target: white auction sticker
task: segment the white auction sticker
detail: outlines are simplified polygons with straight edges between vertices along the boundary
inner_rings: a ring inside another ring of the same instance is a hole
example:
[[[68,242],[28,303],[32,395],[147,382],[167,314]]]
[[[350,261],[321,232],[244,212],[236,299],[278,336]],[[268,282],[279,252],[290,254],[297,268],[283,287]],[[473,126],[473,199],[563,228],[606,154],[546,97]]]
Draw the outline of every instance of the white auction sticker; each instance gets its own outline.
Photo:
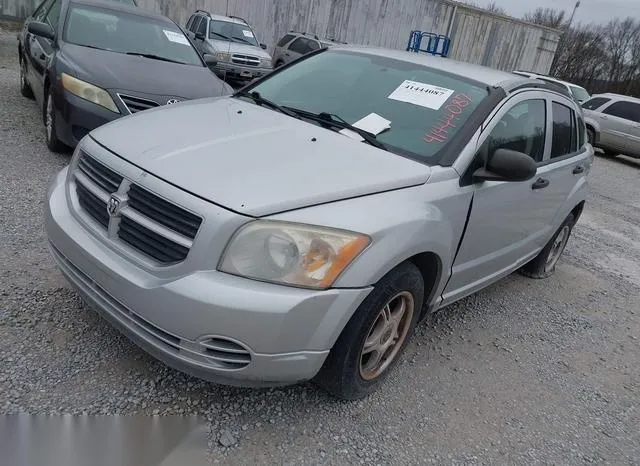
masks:
[[[189,45],[189,43],[185,36],[183,34],[172,31],[167,30],[163,30],[163,32],[169,41],[182,44],[185,45]]]
[[[429,84],[409,80],[405,80],[402,84],[395,89],[387,98],[409,103],[436,110],[440,108],[454,92],[453,90]]]
[[[253,33],[249,30],[244,30],[242,31],[244,36],[249,38],[253,38],[254,37]]]

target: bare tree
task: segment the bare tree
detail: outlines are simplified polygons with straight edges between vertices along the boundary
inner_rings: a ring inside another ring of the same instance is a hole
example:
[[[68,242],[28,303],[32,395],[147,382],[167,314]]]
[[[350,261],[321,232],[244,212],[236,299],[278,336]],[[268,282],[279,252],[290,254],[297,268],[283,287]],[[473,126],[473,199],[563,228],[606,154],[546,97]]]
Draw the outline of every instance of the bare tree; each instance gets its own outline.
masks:
[[[507,13],[505,9],[496,4],[496,2],[492,1],[487,5],[484,9],[490,12],[503,15],[507,15]]]
[[[562,10],[557,10],[550,8],[544,8],[540,7],[535,10],[524,15],[523,20],[536,24],[537,24],[556,29],[563,29],[566,25],[566,12]]]
[[[640,25],[633,18],[629,17],[625,20],[615,19],[609,22],[605,29],[604,38],[604,45],[608,51],[609,63],[608,77],[610,81],[618,83],[629,77],[629,74],[633,74],[633,68],[629,69],[630,62],[637,53],[633,49],[638,40],[637,38],[640,33]]]

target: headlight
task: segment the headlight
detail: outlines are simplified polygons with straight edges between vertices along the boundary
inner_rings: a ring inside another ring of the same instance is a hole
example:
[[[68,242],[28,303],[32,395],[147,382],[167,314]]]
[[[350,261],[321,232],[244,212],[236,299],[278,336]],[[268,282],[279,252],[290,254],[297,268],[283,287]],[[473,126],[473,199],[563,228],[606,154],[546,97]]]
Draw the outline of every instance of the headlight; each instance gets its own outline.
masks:
[[[271,68],[272,66],[272,61],[271,59],[261,58],[260,60],[260,64],[262,67]]]
[[[217,60],[221,62],[230,62],[231,60],[231,53],[223,52],[217,52],[214,54]]]
[[[357,233],[314,226],[282,222],[258,220],[250,223],[239,229],[229,243],[219,266],[220,271],[253,279],[310,288],[324,289],[330,287],[351,262],[370,244],[370,237]]]
[[[116,113],[120,113],[115,103],[109,94],[103,89],[62,72],[62,84],[64,88],[71,93],[81,98],[101,106]]]

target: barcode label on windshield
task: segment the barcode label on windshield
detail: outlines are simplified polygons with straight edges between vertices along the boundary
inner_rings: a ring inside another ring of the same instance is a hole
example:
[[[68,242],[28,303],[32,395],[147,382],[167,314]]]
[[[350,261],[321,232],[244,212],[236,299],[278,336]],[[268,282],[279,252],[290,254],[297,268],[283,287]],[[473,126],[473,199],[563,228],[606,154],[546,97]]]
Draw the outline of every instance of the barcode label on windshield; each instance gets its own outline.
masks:
[[[185,36],[183,34],[172,31],[167,30],[163,30],[163,32],[169,41],[182,44],[185,45],[189,45],[189,43]]]
[[[415,81],[406,80],[387,97],[390,99],[405,102],[435,110],[438,110],[454,92],[453,90]]]

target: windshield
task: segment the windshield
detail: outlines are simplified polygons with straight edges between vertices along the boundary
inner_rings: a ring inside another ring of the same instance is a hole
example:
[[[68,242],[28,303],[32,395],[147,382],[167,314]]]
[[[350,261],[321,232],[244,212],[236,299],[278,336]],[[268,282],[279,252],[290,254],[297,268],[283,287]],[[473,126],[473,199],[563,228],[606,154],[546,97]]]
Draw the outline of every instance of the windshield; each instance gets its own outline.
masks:
[[[255,46],[259,45],[251,29],[248,25],[226,21],[212,20],[210,23],[210,32],[209,37],[212,39],[230,41],[249,44]]]
[[[477,106],[488,94],[486,88],[462,77],[450,74],[421,65],[379,56],[330,49],[306,59],[291,67],[278,72],[249,90],[258,92],[261,97],[281,106],[316,113],[326,112],[353,124],[374,113],[389,121],[390,128],[379,133],[376,139],[393,152],[411,157],[431,165],[438,164],[439,158],[438,153],[456,134]]]
[[[578,86],[573,86],[573,84],[570,88],[573,95],[578,101],[583,102],[589,99],[590,97],[589,93],[583,88]]]
[[[165,21],[125,12],[83,5],[81,6],[72,6],[68,13],[64,35],[65,41],[77,45],[91,47],[121,53],[142,54],[156,56],[166,60],[193,65],[204,66],[199,56],[187,39],[177,26],[169,21]]]

